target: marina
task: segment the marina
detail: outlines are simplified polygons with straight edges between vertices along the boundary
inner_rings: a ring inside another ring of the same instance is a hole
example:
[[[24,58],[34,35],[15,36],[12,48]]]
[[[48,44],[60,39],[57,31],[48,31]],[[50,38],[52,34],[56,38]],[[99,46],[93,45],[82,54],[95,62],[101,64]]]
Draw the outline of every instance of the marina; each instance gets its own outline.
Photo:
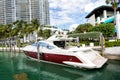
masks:
[[[102,68],[98,69],[89,70],[76,68],[66,66],[62,66],[54,64],[52,64],[39,61],[41,62],[39,62],[32,60],[24,55],[23,53],[14,53],[14,57],[12,59],[10,56],[10,52],[0,52],[0,65],[1,63],[0,70],[0,80],[20,80],[18,79],[25,80],[120,80],[120,75],[119,77],[120,71],[120,65],[119,61],[115,60],[108,60],[107,62]]]
[[[1,0],[0,3],[0,43],[0,80],[120,80],[120,5],[120,0],[104,0],[106,1],[94,0],[84,1],[78,0],[74,1],[74,0],[67,0],[20,0],[22,1],[16,0]],[[72,4],[72,9],[71,7]]]

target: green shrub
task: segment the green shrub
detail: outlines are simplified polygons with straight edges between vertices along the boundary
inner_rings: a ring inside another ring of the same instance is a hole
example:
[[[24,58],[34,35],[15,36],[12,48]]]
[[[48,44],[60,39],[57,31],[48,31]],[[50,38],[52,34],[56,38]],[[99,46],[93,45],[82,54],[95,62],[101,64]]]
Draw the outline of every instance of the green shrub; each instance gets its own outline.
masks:
[[[90,46],[91,41],[85,40],[87,41],[80,41],[79,45],[82,46],[82,44],[85,44],[86,46]],[[76,46],[77,46],[77,43],[75,42],[69,42],[69,45]],[[93,42],[96,47],[97,45],[98,47],[99,43],[98,41],[92,41],[92,44]]]
[[[85,33],[79,33],[73,34],[69,34],[69,37],[75,37],[73,38],[79,37],[79,39],[81,39],[85,40],[90,38],[95,39],[99,39],[100,33],[101,32],[89,32]]]
[[[113,23],[110,23],[106,24],[101,24],[94,26],[96,27],[91,28],[91,30],[89,30],[93,32],[94,31],[98,32],[102,32],[103,36],[106,37],[111,37],[115,35],[114,30],[114,24]]]
[[[111,42],[107,41],[105,43],[105,47],[109,47],[120,46],[120,40],[115,41]]]

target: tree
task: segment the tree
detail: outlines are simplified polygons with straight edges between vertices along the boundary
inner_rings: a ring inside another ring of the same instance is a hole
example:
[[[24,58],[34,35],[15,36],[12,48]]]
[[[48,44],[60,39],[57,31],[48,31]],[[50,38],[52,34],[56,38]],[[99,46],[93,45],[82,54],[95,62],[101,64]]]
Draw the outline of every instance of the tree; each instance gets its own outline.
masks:
[[[50,36],[51,30],[47,29],[46,28],[43,32],[45,38],[51,37]]]
[[[39,20],[35,19],[32,19],[31,22],[32,27],[36,30],[38,30],[39,26],[40,25]]]
[[[33,33],[34,29],[31,25],[32,24],[26,24],[25,27],[26,36],[28,36],[30,42],[30,36],[31,38],[30,34]]]
[[[78,26],[74,32],[77,33],[79,33],[88,32],[91,27],[93,27],[91,24],[87,23],[86,24],[82,24]]]
[[[107,5],[108,4],[111,4],[114,10],[114,24],[116,24],[116,11],[118,7],[119,3],[120,5],[120,0],[106,0]],[[116,29],[116,28],[115,27],[115,29]]]
[[[114,35],[114,24],[113,23],[110,23],[106,24],[100,24],[92,28],[91,29],[90,31],[92,32],[97,31],[98,32],[102,32],[105,37],[113,37]]]
[[[16,44],[19,46],[19,50],[20,52],[20,47],[21,41],[20,43],[20,38],[24,38],[23,37],[25,33],[24,29],[22,28],[26,27],[24,25],[26,22],[23,20],[18,20],[14,22],[13,23],[14,27],[15,25],[15,35],[16,33],[18,37],[17,39],[19,40],[17,40],[19,44]],[[16,32],[17,30],[17,33]],[[24,42],[24,41],[23,40],[23,42]]]
[[[0,35],[1,39],[5,37],[5,29],[4,25],[0,25]]]
[[[43,36],[43,30],[41,28],[38,32],[38,36],[41,37]]]
[[[3,48],[3,47],[5,40],[7,34],[6,33],[7,27],[4,25],[0,25],[0,36],[2,43],[2,50]]]
[[[12,24],[8,24],[4,25],[6,26],[6,31],[8,35],[9,38],[13,37],[12,36]]]
[[[12,29],[13,25],[11,24],[6,24],[6,28],[7,30],[6,31],[9,38],[9,42],[10,50],[11,52],[12,42]]]
[[[40,25],[39,20],[35,19],[32,19],[31,22],[32,27],[36,30],[37,34],[37,40],[38,38],[38,30]]]
[[[19,38],[23,38],[25,32],[24,29],[24,25],[26,22],[22,20],[18,20],[12,23],[14,24],[16,28],[15,29],[17,30],[17,34]]]
[[[120,5],[120,0],[106,0],[107,5],[108,4],[111,4],[114,10],[114,15],[116,15],[116,11],[118,7],[119,3]]]

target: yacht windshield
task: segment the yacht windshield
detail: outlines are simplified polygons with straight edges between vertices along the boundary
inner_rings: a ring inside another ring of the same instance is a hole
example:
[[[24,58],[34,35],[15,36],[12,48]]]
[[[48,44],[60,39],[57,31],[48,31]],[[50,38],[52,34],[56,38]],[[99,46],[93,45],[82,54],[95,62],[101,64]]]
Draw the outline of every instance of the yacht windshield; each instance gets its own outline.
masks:
[[[52,49],[55,48],[55,47],[47,43],[43,42],[40,42],[32,44],[32,46],[36,46],[37,48],[38,45],[42,47],[44,47],[48,49]]]
[[[33,43],[35,44],[32,44],[32,46],[37,46],[37,43]]]

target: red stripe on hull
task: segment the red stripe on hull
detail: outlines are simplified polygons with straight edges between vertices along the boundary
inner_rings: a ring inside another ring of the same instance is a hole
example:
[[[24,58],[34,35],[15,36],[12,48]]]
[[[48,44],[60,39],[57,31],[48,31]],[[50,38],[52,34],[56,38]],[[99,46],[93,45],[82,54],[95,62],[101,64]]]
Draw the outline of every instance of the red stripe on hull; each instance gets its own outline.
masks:
[[[67,61],[76,62],[82,63],[79,59],[74,56],[65,55],[51,54],[44,53],[43,56],[43,60],[57,63],[63,63],[63,61]]]
[[[41,60],[52,62],[63,64],[63,61],[68,61],[75,62],[82,63],[82,61],[80,61],[77,57],[68,55],[54,54],[46,53],[42,53],[42,58],[41,56],[42,59]],[[37,53],[35,52],[25,52],[26,55],[33,58],[37,59]]]
[[[37,53],[35,52],[30,52],[24,51],[24,53],[28,56],[33,58],[37,58]]]

